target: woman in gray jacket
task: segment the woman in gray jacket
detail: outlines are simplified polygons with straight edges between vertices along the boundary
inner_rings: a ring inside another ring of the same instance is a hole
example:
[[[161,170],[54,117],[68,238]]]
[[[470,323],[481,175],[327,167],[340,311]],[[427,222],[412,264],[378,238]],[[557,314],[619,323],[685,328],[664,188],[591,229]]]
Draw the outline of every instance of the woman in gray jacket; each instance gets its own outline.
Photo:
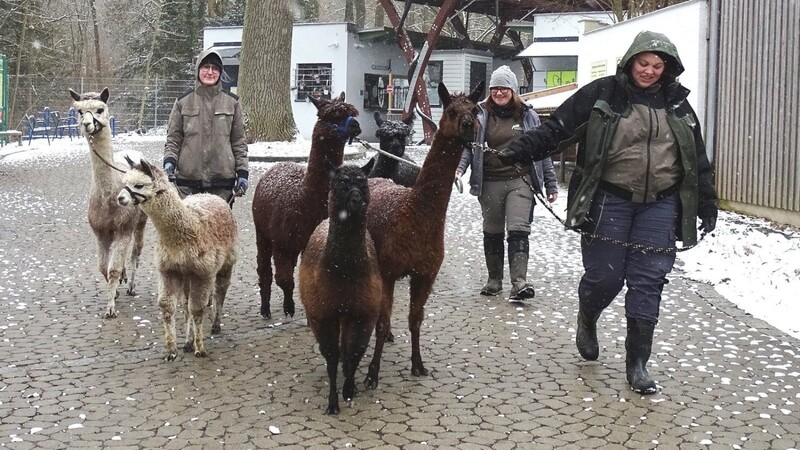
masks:
[[[557,199],[558,188],[552,161],[550,158],[520,166],[504,164],[493,150],[501,150],[526,131],[538,126],[540,122],[537,114],[518,96],[518,80],[508,66],[501,66],[492,73],[489,85],[490,94],[479,106],[478,118],[480,125],[475,141],[480,147],[465,149],[456,172],[457,179],[471,166],[470,193],[477,196],[482,209],[485,259],[488,272],[488,280],[481,291],[481,295],[496,296],[502,291],[504,260],[504,237],[507,228],[509,267],[511,281],[510,302],[518,302],[535,297],[535,290],[527,280],[527,270],[529,255],[529,237],[535,204],[533,188],[540,193],[544,184],[548,201],[553,202]]]
[[[197,79],[194,89],[183,94],[176,101],[170,116],[164,154],[164,169],[175,182],[182,197],[203,192],[220,196],[232,206],[234,194],[239,196],[244,194],[248,186],[248,154],[242,110],[238,96],[222,90],[220,81],[223,65],[220,55],[214,51],[206,50],[197,57]]]

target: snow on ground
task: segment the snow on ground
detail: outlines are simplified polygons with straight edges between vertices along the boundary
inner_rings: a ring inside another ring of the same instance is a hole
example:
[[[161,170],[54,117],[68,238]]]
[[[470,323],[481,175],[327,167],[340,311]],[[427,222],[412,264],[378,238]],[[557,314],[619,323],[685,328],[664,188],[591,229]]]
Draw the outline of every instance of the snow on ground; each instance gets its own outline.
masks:
[[[800,338],[800,230],[762,219],[721,211],[715,231],[704,239],[696,248],[678,254],[677,268],[689,278],[712,285],[720,295],[747,312],[796,338]],[[0,167],[37,158],[55,160],[88,151],[83,138],[69,140],[63,138],[49,146],[45,140],[36,140],[29,146],[26,140],[21,148],[16,143],[8,144],[0,148]],[[250,157],[304,158],[311,144],[301,138],[293,142],[254,143],[249,146]],[[154,141],[163,143],[164,135],[140,136],[131,134],[114,137],[117,150],[123,150],[126,143]],[[345,155],[353,155],[365,151],[362,145],[354,143],[346,147]],[[555,207],[555,211],[563,210],[567,194],[563,191]]]

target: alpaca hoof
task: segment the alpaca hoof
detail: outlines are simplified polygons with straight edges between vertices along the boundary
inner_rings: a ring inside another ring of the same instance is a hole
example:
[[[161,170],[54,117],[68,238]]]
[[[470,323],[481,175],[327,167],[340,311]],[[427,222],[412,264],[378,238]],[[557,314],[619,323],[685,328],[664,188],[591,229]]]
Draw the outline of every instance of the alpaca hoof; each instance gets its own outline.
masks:
[[[129,288],[128,290],[127,288],[126,294],[130,296],[135,296],[136,294],[134,289],[133,288]]]
[[[329,404],[326,410],[326,414],[329,415],[338,415],[340,411],[338,404]]]
[[[170,362],[175,360],[177,356],[175,353],[168,353],[164,358],[166,362]]]
[[[197,357],[207,357],[208,355],[206,351],[195,351],[194,356]]]
[[[424,368],[424,367],[420,365],[419,367],[412,367],[411,373],[415,376],[428,376],[429,374],[428,370]]]
[[[271,313],[268,305],[262,305],[260,311],[261,316],[266,319],[271,319]]]
[[[211,332],[212,335],[220,334],[221,332],[221,326],[219,325],[212,325]]]
[[[107,319],[114,318],[118,317],[116,311],[112,309],[108,309],[104,317]]]
[[[364,385],[366,389],[371,390],[377,388],[378,384],[378,379],[377,374],[373,375],[374,374],[368,374],[364,381]]]
[[[189,342],[186,342],[183,347],[183,351],[186,353],[192,352],[194,351],[194,347],[193,343]]]
[[[349,402],[355,397],[357,390],[354,382],[352,386],[348,385],[347,386],[343,386],[342,395],[344,400],[348,402]]]
[[[385,340],[388,342],[394,342],[395,338],[392,332],[389,332],[387,335]]]

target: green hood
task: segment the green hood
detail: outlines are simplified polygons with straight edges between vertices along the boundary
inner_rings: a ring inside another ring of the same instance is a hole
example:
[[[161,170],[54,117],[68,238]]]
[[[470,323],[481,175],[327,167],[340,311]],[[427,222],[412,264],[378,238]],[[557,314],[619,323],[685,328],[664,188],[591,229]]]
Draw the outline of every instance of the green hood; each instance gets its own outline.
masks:
[[[618,70],[627,74],[630,61],[636,55],[643,52],[651,52],[660,54],[667,64],[663,75],[672,80],[674,80],[684,71],[684,67],[681,61],[675,46],[668,37],[660,33],[648,31],[641,31],[635,38],[633,42],[619,63]]]

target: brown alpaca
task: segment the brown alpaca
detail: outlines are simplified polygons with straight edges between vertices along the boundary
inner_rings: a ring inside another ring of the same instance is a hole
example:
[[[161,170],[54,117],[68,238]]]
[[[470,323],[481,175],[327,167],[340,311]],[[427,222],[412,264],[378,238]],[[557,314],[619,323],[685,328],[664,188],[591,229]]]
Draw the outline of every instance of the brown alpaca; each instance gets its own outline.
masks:
[[[410,158],[405,156],[406,144],[412,133],[414,115],[412,114],[404,121],[385,120],[379,111],[375,111],[374,116],[376,123],[380,128],[375,132],[380,142],[380,149],[410,163],[403,162],[379,152],[369,161],[376,161],[368,177],[373,178],[387,178],[392,180],[397,184],[409,187],[413,185],[419,175],[420,169],[416,163]]]
[[[186,339],[183,350],[201,357],[207,356],[204,346],[203,319],[206,306],[213,299],[214,315],[211,334],[220,333],[220,324],[225,296],[229,287],[233,268],[237,258],[236,249],[237,228],[231,208],[220,197],[209,194],[197,194],[181,199],[175,186],[168,179],[164,171],[142,159],[138,165],[129,160],[131,168],[124,177],[124,187],[118,194],[117,202],[122,206],[135,205],[150,217],[158,233],[157,262],[159,282],[158,302],[162,312],[167,348],[166,361],[173,361],[177,355],[175,317],[179,298],[186,320]]]
[[[337,373],[340,358],[344,379],[342,394],[345,401],[351,400],[356,392],[355,372],[367,348],[381,310],[382,283],[373,242],[366,229],[366,211],[369,200],[367,177],[372,164],[368,164],[363,168],[344,166],[337,169],[326,159],[330,177],[329,218],[322,221],[312,234],[302,255],[299,271],[299,291],[309,324],[319,345],[320,351],[326,360],[329,383],[327,414],[338,414]]]
[[[361,133],[359,122],[353,118],[359,113],[352,105],[344,102],[345,95],[343,91],[338,98],[331,100],[310,98],[318,110],[318,119],[312,134],[312,141],[307,167],[294,163],[277,163],[261,177],[255,189],[252,206],[257,248],[257,269],[261,300],[260,314],[265,318],[271,318],[270,303],[273,276],[271,258],[275,261],[275,281],[284,293],[283,309],[286,316],[293,316],[295,311],[293,296],[294,286],[294,269],[297,264],[297,259],[315,228],[328,214],[329,175],[324,165],[325,157],[337,166],[341,165],[346,142]]]
[[[127,278],[128,284],[127,295],[135,295],[135,275],[143,245],[144,232],[147,216],[136,208],[124,208],[117,204],[116,197],[122,186],[122,170],[115,165],[109,122],[109,114],[107,103],[109,92],[107,88],[100,93],[90,92],[79,94],[70,89],[70,94],[74,101],[74,107],[78,111],[79,123],[89,145],[92,168],[92,180],[88,211],[88,221],[96,239],[100,271],[107,282],[107,302],[105,318],[113,318],[117,316],[115,305],[119,285]]]
[[[376,178],[370,179],[371,202],[368,209],[367,226],[376,246],[383,282],[384,309],[377,324],[375,349],[365,384],[369,388],[377,387],[381,355],[389,330],[395,282],[403,277],[410,276],[410,304],[408,321],[412,345],[412,375],[427,375],[420,353],[420,329],[424,314],[424,308],[444,257],[444,228],[447,209],[453,184],[453,175],[458,164],[462,150],[473,141],[477,121],[475,117],[476,104],[484,89],[483,81],[469,96],[461,94],[451,96],[444,84],[439,83],[438,90],[444,109],[440,123],[417,180],[411,188],[399,186],[389,180]]]

